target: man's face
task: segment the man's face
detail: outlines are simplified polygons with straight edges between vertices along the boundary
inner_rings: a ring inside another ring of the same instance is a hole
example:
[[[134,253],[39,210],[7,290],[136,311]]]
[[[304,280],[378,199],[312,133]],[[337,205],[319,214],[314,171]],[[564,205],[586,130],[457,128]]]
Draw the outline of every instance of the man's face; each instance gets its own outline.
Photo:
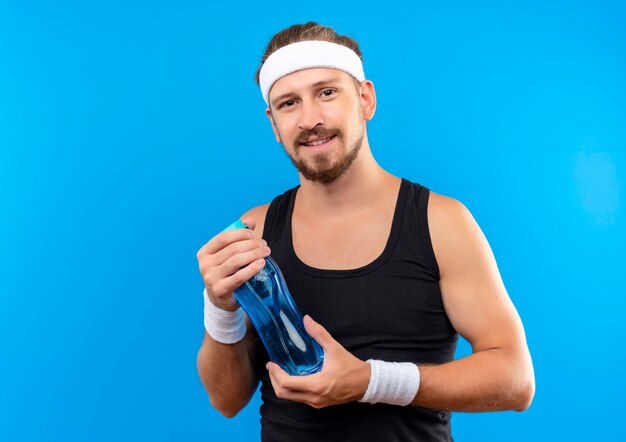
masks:
[[[364,116],[361,92],[361,85],[357,86],[352,76],[337,69],[314,68],[299,71],[279,79],[270,90],[269,99],[270,103],[267,113],[271,121],[278,142],[282,143],[287,154],[301,174],[308,180],[324,183],[330,183],[343,174],[356,158],[363,141],[365,132],[365,118],[369,119],[372,115]]]

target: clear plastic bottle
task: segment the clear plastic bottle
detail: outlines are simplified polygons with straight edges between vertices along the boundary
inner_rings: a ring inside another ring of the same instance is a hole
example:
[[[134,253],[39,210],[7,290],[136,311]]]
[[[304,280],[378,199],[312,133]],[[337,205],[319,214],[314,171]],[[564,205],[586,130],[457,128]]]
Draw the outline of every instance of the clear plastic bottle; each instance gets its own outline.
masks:
[[[322,348],[305,330],[302,315],[295,304],[288,289],[281,272],[277,265],[271,258],[267,256],[265,266],[255,275],[235,290],[235,298],[250,318],[262,341],[268,353],[271,360],[281,366],[289,375],[310,375],[322,369],[324,355]],[[239,219],[224,230],[248,227]]]

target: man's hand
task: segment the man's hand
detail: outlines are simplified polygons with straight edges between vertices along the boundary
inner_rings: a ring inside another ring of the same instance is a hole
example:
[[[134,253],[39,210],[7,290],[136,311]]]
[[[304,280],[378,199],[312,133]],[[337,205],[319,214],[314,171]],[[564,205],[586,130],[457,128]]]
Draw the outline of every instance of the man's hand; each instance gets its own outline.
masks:
[[[238,229],[222,232],[216,235],[197,252],[197,256],[200,272],[204,281],[209,298],[214,305],[225,310],[235,311],[239,306],[234,296],[234,290],[261,270],[265,264],[264,258],[270,255],[270,250],[265,241],[255,236],[252,230],[256,226],[253,219],[242,220],[250,229]]]
[[[355,357],[336,341],[332,337],[324,327],[312,320],[307,314],[304,318],[304,324],[307,331],[322,347],[324,351],[324,362],[321,372],[306,376],[290,376],[275,363],[269,362],[266,366],[269,372],[270,378],[277,397],[304,403],[316,408],[320,408],[350,402],[362,398],[368,386],[370,377],[370,368],[369,364]]]

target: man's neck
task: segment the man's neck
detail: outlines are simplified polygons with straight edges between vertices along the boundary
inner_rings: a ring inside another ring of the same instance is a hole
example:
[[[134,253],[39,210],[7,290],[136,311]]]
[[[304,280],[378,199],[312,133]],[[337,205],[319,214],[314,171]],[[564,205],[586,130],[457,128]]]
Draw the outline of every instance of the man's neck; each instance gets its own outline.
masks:
[[[363,146],[358,156],[349,169],[332,183],[326,184],[309,181],[300,176],[301,186],[298,192],[296,203],[297,210],[304,215],[327,216],[335,217],[362,210],[369,206],[375,205],[390,195],[394,194],[399,184],[399,179],[381,168],[372,156],[369,146]]]

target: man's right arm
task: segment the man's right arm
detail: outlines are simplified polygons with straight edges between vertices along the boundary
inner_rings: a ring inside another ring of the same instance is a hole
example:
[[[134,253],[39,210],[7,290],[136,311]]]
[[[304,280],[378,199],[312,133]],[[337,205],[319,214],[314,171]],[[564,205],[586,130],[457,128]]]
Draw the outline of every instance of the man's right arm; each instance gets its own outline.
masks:
[[[234,344],[223,344],[216,341],[205,331],[203,342],[197,357],[197,368],[202,382],[208,394],[211,405],[226,417],[233,417],[247,404],[254,393],[258,384],[258,380],[255,374],[254,364],[256,356],[255,345],[253,338],[254,333],[246,316],[247,330],[244,339]]]
[[[262,239],[263,227],[268,205],[263,205],[249,211],[240,218],[251,230],[238,229],[220,233],[214,237],[198,251],[197,256],[201,274],[204,280],[209,301],[219,308],[232,311],[236,310],[239,306],[234,297],[234,290],[260,270],[264,264],[264,258],[269,255],[269,250]],[[247,404],[254,393],[258,384],[258,380],[255,374],[256,344],[252,325],[245,314],[246,332],[242,340],[233,344],[226,344],[216,341],[205,330],[204,339],[197,358],[197,369],[212,405],[226,417],[233,417]]]

